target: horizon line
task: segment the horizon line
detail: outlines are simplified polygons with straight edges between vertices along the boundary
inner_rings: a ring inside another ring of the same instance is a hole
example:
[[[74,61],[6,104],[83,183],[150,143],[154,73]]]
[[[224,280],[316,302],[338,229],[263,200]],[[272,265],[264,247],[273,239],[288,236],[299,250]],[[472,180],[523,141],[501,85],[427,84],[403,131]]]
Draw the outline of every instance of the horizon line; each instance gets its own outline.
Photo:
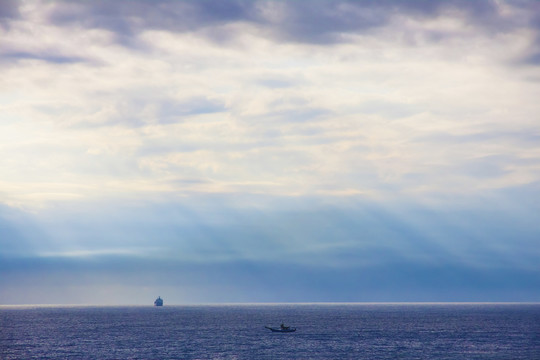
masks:
[[[297,305],[301,306],[312,305],[398,305],[540,305],[540,301],[451,301],[409,301],[397,302],[392,302],[223,302],[191,303],[183,303],[165,304],[162,306],[155,306],[152,304],[0,304],[0,308],[33,307],[153,307],[159,308],[164,307],[174,307],[211,306],[265,306],[288,305]]]

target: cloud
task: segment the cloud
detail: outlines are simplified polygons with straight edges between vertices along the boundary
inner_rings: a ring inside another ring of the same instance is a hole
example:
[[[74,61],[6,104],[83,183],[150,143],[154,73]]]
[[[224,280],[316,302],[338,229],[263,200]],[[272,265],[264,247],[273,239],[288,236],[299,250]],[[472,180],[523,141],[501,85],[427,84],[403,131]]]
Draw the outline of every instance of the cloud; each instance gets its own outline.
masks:
[[[51,240],[43,230],[33,215],[24,211],[2,204],[0,204],[0,246],[3,250],[0,250],[0,257],[11,258],[23,257],[26,255],[33,256],[42,249],[50,245],[48,242]]]
[[[128,280],[136,284],[138,269],[180,269],[184,285],[207,294],[213,291],[189,280],[189,266],[194,265],[200,281],[225,271],[228,289],[249,278],[242,270],[268,279],[267,295],[299,285],[316,299],[325,299],[324,286],[341,299],[356,298],[355,280],[375,288],[376,282],[359,277],[364,272],[391,284],[402,281],[414,288],[414,277],[423,279],[415,289],[429,295],[435,291],[433,278],[419,276],[424,271],[439,274],[450,282],[452,272],[470,288],[484,281],[492,285],[494,275],[534,274],[538,269],[538,199],[540,174],[538,81],[534,81],[539,9],[536,2],[454,1],[233,1],[229,2],[191,1],[98,1],[94,2],[50,1],[2,4],[2,81],[0,85],[0,172],[0,252],[10,273],[40,263],[27,281],[39,274],[39,266],[51,270],[50,279],[59,283],[64,269],[77,268],[72,277],[92,278],[92,272],[103,266],[103,273],[123,269],[116,281]],[[272,263],[291,271],[293,281],[281,289],[278,282],[287,272],[272,273]],[[154,273],[146,279],[172,286]],[[355,274],[341,283],[349,268]],[[390,284],[378,299],[391,294]]]
[[[309,302],[400,301],[529,301],[538,297],[538,277],[535,271],[499,268],[479,271],[473,268],[438,265],[420,265],[412,263],[398,263],[391,266],[355,267],[344,270],[276,263],[238,262],[206,264],[172,264],[166,261],[134,261],[118,257],[112,257],[98,261],[69,261],[58,259],[47,261],[33,259],[25,262],[3,261],[2,272],[10,277],[3,277],[0,283],[4,290],[0,296],[1,303],[19,304],[23,298],[24,303],[38,303],[131,304],[150,305],[157,292],[170,304],[222,302]],[[41,273],[39,285],[34,282],[36,272]],[[28,292],[29,285],[34,289]]]
[[[149,124],[173,124],[178,122],[185,121],[185,117],[223,112],[227,110],[224,104],[218,100],[213,100],[203,96],[196,96],[186,99],[175,99],[162,96],[142,95],[134,94],[118,101],[114,106],[115,116],[109,118],[108,122],[96,124],[89,123],[88,126],[109,126],[113,124],[122,124],[132,126],[143,126]],[[79,127],[85,124],[78,124]]]
[[[234,1],[216,4],[211,1],[165,1],[153,2],[141,1],[127,2],[123,1],[117,2],[97,1],[90,3],[59,3],[48,13],[48,18],[52,23],[63,26],[80,26],[88,28],[100,28],[109,30],[117,34],[120,41],[130,41],[129,38],[144,30],[157,29],[180,32],[192,31],[210,26],[217,26],[226,22],[243,20],[249,17],[250,9],[254,6],[248,1]]]
[[[144,291],[166,293],[169,303],[227,301],[513,301],[537,299],[538,295],[538,204],[529,198],[530,189],[522,188],[485,197],[482,205],[471,199],[454,197],[441,205],[422,205],[394,200],[385,204],[360,196],[339,198],[331,197],[285,197],[239,194],[222,195],[196,194],[176,198],[113,202],[110,198],[100,202],[78,203],[56,202],[56,206],[30,214],[4,206],[0,220],[0,266],[3,303],[18,303],[21,294],[26,294],[25,303],[40,302],[101,303],[111,301],[144,304]],[[55,289],[59,295],[39,296],[41,287]],[[111,288],[110,297],[100,296],[103,288]],[[130,300],[121,299],[130,293]]]
[[[107,29],[117,34],[120,41],[125,41],[144,30],[155,29],[177,32],[198,32],[222,39],[224,34],[210,29],[219,29],[230,23],[246,23],[254,26],[265,35],[280,41],[305,42],[315,44],[326,44],[347,41],[349,34],[361,34],[390,24],[395,18],[428,19],[436,19],[450,15],[461,19],[469,25],[496,32],[505,31],[509,28],[526,25],[525,21],[506,10],[513,8],[534,8],[534,2],[525,2],[516,4],[483,0],[473,2],[460,0],[431,2],[427,1],[406,2],[391,0],[374,2],[344,1],[299,1],[291,2],[269,1],[243,1],[239,0],[216,4],[211,1],[161,1],[157,2],[135,1],[126,2],[122,1],[112,2],[100,1],[85,3],[59,2],[51,8],[48,14],[49,21],[60,26],[78,26]],[[439,32],[439,37],[452,36],[452,32]],[[233,32],[227,36],[239,35]],[[410,27],[409,31],[417,31]]]
[[[411,116],[422,111],[409,104],[399,103],[395,103],[382,101],[372,100],[364,103],[358,106],[358,111],[362,113],[369,114],[378,114],[385,118],[394,119]]]
[[[522,59],[525,64],[536,65],[540,65],[540,53],[533,53],[531,54],[526,56]]]
[[[471,209],[471,205],[446,204],[446,208],[441,207],[433,208],[394,201],[391,207],[384,207],[363,197],[342,199],[297,197],[293,199],[251,195],[243,195],[246,203],[242,205],[242,196],[234,194],[219,197],[194,194],[174,201],[155,200],[137,204],[113,205],[110,201],[94,203],[63,205],[33,218],[26,215],[24,221],[34,225],[26,229],[42,229],[22,232],[25,228],[21,223],[2,219],[6,233],[4,251],[21,241],[21,250],[30,245],[34,256],[90,257],[117,253],[122,248],[126,256],[206,263],[241,260],[292,263],[314,266],[323,263],[328,267],[346,267],[360,265],[372,265],[403,261],[415,261],[428,264],[459,263],[485,268],[506,264],[515,267],[534,267],[538,253],[530,251],[537,230],[532,222],[537,208],[528,207],[529,214],[522,210],[511,216],[505,210],[521,202],[517,198],[514,205],[506,202],[501,210],[488,210],[497,198],[486,200],[486,205]],[[515,245],[523,244],[523,251]]]
[[[75,56],[66,56],[58,54],[42,54],[23,52],[13,52],[9,53],[2,53],[2,61],[23,60],[39,60],[56,64],[68,64],[72,63],[85,62],[89,60],[87,59]]]
[[[21,15],[18,8],[19,2],[15,0],[5,0],[0,3],[0,25],[5,26],[9,24],[9,21],[16,19]]]

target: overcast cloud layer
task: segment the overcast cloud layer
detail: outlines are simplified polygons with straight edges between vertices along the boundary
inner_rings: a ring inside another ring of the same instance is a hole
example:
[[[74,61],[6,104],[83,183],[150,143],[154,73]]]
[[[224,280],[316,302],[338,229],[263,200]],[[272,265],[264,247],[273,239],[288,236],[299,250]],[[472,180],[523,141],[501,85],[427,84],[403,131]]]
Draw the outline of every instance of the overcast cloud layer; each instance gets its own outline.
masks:
[[[150,303],[159,294],[171,303],[229,301],[540,301],[540,1],[92,1],[1,1],[0,5],[0,303]]]

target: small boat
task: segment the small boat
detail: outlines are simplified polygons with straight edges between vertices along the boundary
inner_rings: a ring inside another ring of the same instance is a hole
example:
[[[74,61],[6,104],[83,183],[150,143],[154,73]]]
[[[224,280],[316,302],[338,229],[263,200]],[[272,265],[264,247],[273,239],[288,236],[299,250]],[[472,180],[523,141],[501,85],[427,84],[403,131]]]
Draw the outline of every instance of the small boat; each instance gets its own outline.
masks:
[[[163,306],[163,299],[159,298],[161,297],[159,295],[158,297],[154,302],[154,306]]]
[[[292,328],[283,324],[281,324],[279,328],[275,328],[266,326],[264,327],[274,332],[279,332],[284,333],[295,332],[296,330],[296,328]]]

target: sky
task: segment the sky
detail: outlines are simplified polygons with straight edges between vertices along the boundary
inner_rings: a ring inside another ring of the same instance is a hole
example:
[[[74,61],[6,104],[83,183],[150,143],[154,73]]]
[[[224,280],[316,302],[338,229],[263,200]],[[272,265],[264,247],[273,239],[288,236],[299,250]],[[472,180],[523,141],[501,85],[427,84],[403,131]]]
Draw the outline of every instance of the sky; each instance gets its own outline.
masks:
[[[242,0],[220,1],[28,1],[0,0],[0,304],[151,304],[159,294],[167,304],[254,302],[540,301],[540,44],[540,1],[450,1]]]

